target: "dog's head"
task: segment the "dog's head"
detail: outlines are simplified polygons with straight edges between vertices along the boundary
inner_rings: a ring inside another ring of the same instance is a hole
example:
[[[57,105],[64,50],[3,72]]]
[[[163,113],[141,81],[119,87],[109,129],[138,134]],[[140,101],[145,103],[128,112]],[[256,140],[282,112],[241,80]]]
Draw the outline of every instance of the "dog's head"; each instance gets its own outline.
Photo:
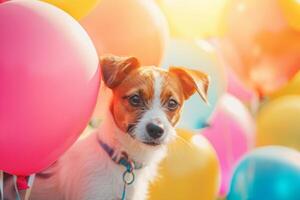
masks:
[[[152,66],[141,66],[138,60],[134,57],[105,56],[101,58],[102,76],[104,82],[113,92],[113,98],[111,110],[113,116],[116,124],[124,133],[128,134],[135,140],[148,146],[155,146],[166,143],[176,135],[174,127],[180,118],[180,113],[185,100],[186,100],[197,91],[205,102],[207,99],[207,93],[209,82],[209,77],[205,74],[199,71],[186,69],[182,67],[171,67],[168,71]]]

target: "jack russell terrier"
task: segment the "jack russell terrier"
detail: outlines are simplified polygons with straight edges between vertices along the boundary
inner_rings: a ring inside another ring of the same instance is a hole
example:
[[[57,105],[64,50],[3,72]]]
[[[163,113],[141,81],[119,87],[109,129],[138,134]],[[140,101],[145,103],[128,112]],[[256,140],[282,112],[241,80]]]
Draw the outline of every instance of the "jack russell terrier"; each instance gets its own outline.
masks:
[[[148,184],[155,176],[158,164],[165,156],[167,143],[176,137],[176,132],[174,127],[180,118],[180,112],[184,102],[197,91],[205,102],[207,99],[207,93],[209,82],[209,77],[200,71],[187,69],[180,67],[171,67],[168,71],[154,66],[141,66],[138,60],[134,57],[104,56],[101,60],[102,79],[106,86],[112,90],[113,95],[108,113],[98,129],[84,138],[79,140],[51,167],[37,176],[33,186],[30,200],[115,200],[119,199],[142,200],[146,198]]]

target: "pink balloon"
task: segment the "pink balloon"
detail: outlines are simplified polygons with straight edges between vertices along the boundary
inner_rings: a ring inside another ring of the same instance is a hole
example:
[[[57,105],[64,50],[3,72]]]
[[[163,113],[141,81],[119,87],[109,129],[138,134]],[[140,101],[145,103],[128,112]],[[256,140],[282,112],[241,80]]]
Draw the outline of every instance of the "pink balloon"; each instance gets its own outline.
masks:
[[[244,102],[250,102],[254,99],[258,97],[257,96],[255,92],[243,84],[243,83],[238,77],[232,70],[227,68],[226,70],[227,72],[228,85],[227,92],[231,94],[239,99]]]
[[[28,175],[44,169],[54,162],[78,137],[87,124],[92,113],[96,100],[99,85],[98,56],[93,44],[84,30],[72,17],[53,6],[39,1],[18,0],[0,4],[0,153],[0,169],[16,175]]]
[[[232,171],[235,165],[239,158],[247,152],[253,145],[254,137],[253,139],[254,129],[254,121],[251,116],[249,112],[241,102],[233,96],[227,94],[222,97],[212,118],[210,122],[211,126],[204,130],[203,134],[211,143],[215,149],[217,153],[219,159],[221,170],[221,183],[220,194],[224,195],[228,192]]]

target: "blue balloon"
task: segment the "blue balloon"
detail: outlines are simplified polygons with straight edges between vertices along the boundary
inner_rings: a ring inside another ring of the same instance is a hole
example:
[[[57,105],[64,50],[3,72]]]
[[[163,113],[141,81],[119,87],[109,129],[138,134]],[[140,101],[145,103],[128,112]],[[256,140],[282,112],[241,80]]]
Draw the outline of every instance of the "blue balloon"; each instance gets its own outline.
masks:
[[[162,65],[163,68],[167,69],[171,66],[181,66],[186,67],[192,69],[197,69],[210,75],[211,81],[208,92],[208,96],[209,104],[204,103],[198,94],[194,95],[185,103],[182,114],[181,119],[178,125],[180,128],[197,129],[203,128],[206,124],[207,119],[209,118],[213,111],[217,102],[221,96],[225,91],[226,85],[226,81],[224,69],[219,62],[215,50],[209,43],[204,41],[186,40],[171,40],[167,49],[167,52],[163,60]]]
[[[300,200],[300,154],[298,151],[284,147],[275,146],[258,148],[244,157],[237,167],[234,173],[231,184],[230,191],[227,197],[228,200]]]

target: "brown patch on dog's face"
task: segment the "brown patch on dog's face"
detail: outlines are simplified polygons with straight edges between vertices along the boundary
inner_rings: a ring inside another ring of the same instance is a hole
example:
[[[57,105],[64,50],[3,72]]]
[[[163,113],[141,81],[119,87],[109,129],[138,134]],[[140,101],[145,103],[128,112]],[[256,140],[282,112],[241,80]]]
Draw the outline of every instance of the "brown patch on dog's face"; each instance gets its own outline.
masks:
[[[115,120],[118,126],[122,131],[131,133],[136,125],[143,115],[151,106],[154,93],[153,79],[153,75],[150,69],[146,67],[142,67],[135,70],[130,73],[123,81],[121,85],[113,90],[114,95],[112,109]]]
[[[185,100],[184,95],[183,89],[179,80],[177,76],[169,72],[165,73],[165,74],[162,86],[161,93],[160,97],[162,105],[170,123],[174,126],[175,126],[180,118],[180,116],[181,110]]]

